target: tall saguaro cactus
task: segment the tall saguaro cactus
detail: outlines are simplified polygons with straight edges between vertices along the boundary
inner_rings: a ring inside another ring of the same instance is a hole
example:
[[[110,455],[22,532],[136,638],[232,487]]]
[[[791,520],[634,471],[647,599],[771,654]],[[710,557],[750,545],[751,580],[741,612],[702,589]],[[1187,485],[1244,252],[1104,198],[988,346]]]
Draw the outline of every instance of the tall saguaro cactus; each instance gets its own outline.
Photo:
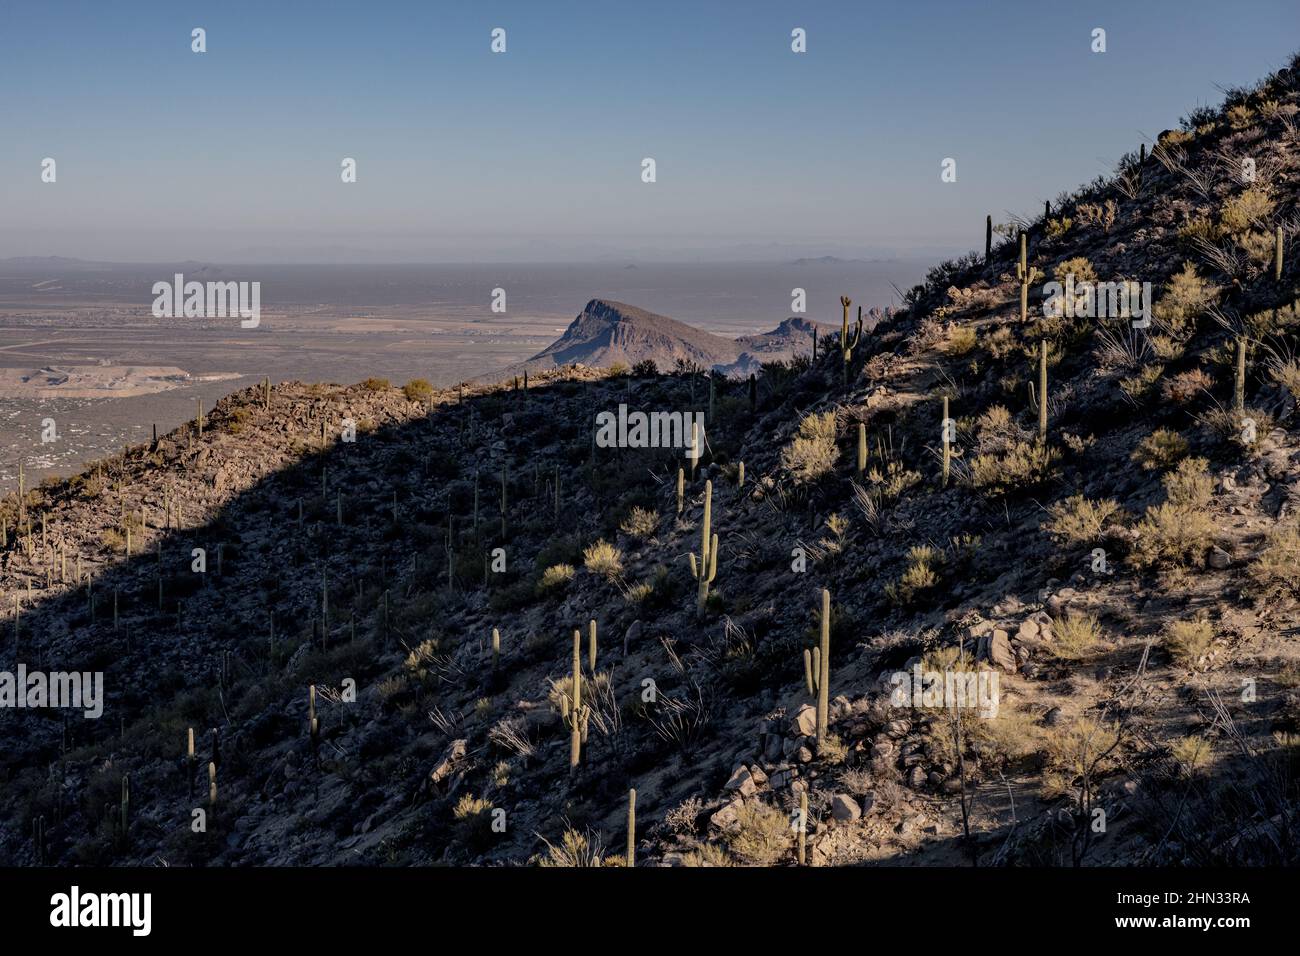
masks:
[[[597,661],[597,623],[595,619],[590,619],[589,624],[588,665],[593,674],[595,673]]]
[[[993,229],[993,223],[991,215],[986,215],[985,245],[985,265],[987,266],[991,260]]]
[[[1045,442],[1047,437],[1048,400],[1047,395],[1047,372],[1048,344],[1045,338],[1040,343],[1039,366],[1038,408],[1039,416],[1038,437],[1041,442]]]
[[[576,628],[573,632],[572,673],[570,693],[560,695],[562,720],[570,727],[570,774],[576,774],[580,762],[581,750],[586,734],[590,708],[582,703],[582,665],[581,632]]]
[[[1247,349],[1247,340],[1245,335],[1238,335],[1236,341],[1236,355],[1234,389],[1234,411],[1240,413],[1244,411],[1245,403],[1245,380]]]
[[[819,649],[820,664],[817,681],[816,732],[815,742],[819,752],[828,734],[829,675],[830,671],[830,591],[822,588],[821,595],[820,642]]]
[[[703,515],[701,525],[701,542],[699,555],[693,552],[689,554],[690,571],[697,581],[697,610],[702,616],[708,597],[709,587],[716,577],[718,535],[711,533],[711,514],[712,484],[711,480],[706,482]]]
[[[1017,265],[1017,277],[1020,282],[1020,319],[1022,323],[1027,322],[1028,316],[1028,292],[1030,275],[1027,254],[1027,233],[1022,229],[1019,233],[1019,259]]]
[[[630,868],[635,867],[636,823],[636,790],[633,788],[628,790],[627,823],[626,846],[626,856],[625,860],[626,866]]]
[[[1282,279],[1284,250],[1284,235],[1282,226],[1278,225],[1275,230],[1274,269],[1274,275],[1275,281],[1280,283]]]
[[[857,446],[856,473],[859,480],[863,478],[866,469],[868,454],[867,436],[865,423],[859,422],[857,430]]]
[[[863,325],[860,306],[858,313],[854,334],[851,340],[849,333],[849,308],[852,303],[850,298],[842,295],[840,299],[842,306],[842,329],[839,343],[843,362],[843,381],[847,388],[849,371],[853,353],[860,341]]]

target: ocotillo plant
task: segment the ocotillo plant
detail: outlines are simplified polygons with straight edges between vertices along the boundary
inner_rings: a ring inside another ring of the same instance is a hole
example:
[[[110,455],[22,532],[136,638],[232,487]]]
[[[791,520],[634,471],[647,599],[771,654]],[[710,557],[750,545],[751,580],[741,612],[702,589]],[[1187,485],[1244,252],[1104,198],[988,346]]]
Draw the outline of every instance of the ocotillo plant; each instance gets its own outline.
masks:
[[[819,650],[820,664],[818,675],[816,718],[816,745],[819,751],[828,734],[829,675],[830,671],[830,628],[831,624],[830,595],[829,590],[823,588],[821,595],[820,644]]]
[[[850,364],[851,364],[853,351],[857,346],[861,337],[862,327],[861,306],[859,308],[855,330],[852,340],[850,341],[848,313],[852,300],[846,296],[841,296],[842,312],[842,329],[839,346],[842,354],[844,383],[847,387]]]
[[[1038,435],[1040,442],[1045,442],[1047,437],[1048,397],[1047,392],[1047,370],[1048,344],[1045,338],[1040,341],[1038,400]]]
[[[596,670],[597,658],[597,623],[595,619],[589,620],[589,628],[588,665],[590,670],[594,674]]]
[[[717,534],[711,534],[711,512],[712,482],[706,480],[704,505],[701,526],[701,536],[700,555],[690,552],[689,560],[692,576],[696,578],[698,584],[697,595],[697,609],[702,615],[706,604],[710,585],[716,577],[717,565]]]
[[[636,791],[633,787],[628,793],[626,849],[626,857],[625,862],[627,867],[631,868],[635,866],[635,842],[636,818],[635,814],[636,802]]]

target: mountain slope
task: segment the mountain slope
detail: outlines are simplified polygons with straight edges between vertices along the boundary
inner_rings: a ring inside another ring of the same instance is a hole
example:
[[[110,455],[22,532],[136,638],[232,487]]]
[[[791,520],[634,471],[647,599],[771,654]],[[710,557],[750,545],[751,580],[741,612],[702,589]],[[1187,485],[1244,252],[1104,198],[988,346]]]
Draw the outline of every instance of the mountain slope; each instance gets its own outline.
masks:
[[[1295,64],[1213,110],[1198,110],[1148,154],[1124,157],[1115,176],[1053,201],[1050,215],[1027,223],[1023,320],[1016,239],[934,269],[901,310],[864,335],[847,367],[835,345],[768,368],[753,386],[717,375],[707,455],[676,496],[681,449],[596,447],[590,424],[600,411],[701,409],[707,400],[692,374],[618,376],[565,366],[529,383],[409,394],[378,381],[346,388],[288,383],[228,396],[209,417],[71,478],[1,503],[0,599],[20,598],[17,648],[30,665],[104,670],[109,700],[100,721],[36,710],[0,711],[0,855],[13,861],[153,865],[618,863],[629,787],[637,788],[637,865],[795,865],[800,849],[789,823],[806,796],[808,864],[1155,865],[1296,863],[1300,653],[1300,444],[1294,436],[1300,348],[1296,255],[1300,84]],[[1044,310],[1046,281],[1067,275],[1152,282],[1154,312],[1145,330],[1123,316],[1054,316]],[[918,669],[996,683],[997,715],[892,693]],[[717,571],[703,599],[688,556],[701,553],[707,500]],[[575,657],[583,686],[576,758],[569,714]],[[609,349],[617,338],[593,327],[576,340]],[[189,829],[195,807],[212,811],[207,834]],[[830,602],[824,672],[821,663],[823,588]],[[217,800],[208,805],[208,762],[215,765]],[[1243,183],[1241,158],[1254,158],[1257,178]],[[194,548],[207,550],[207,572],[193,571]],[[196,729],[196,759],[186,760],[187,728]]]

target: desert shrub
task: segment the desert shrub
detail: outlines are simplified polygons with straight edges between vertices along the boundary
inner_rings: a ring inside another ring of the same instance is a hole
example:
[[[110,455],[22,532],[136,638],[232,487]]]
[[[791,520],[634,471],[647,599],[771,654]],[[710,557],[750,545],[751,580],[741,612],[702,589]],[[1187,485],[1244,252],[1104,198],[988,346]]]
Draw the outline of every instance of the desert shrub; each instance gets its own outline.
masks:
[[[659,519],[657,514],[651,510],[635,505],[620,525],[620,530],[631,537],[639,539],[643,539],[651,537],[657,529]]]
[[[1140,403],[1150,398],[1164,370],[1163,364],[1157,363],[1150,363],[1142,366],[1135,374],[1120,379],[1119,386],[1122,392],[1133,402]]]
[[[1067,217],[1049,219],[1045,228],[1046,236],[1050,239],[1056,239],[1066,235],[1072,224],[1072,219]]]
[[[793,832],[791,825],[785,814],[762,802],[745,803],[738,811],[736,825],[726,836],[728,848],[733,855],[746,864],[757,866],[771,866],[780,861],[791,849]]]
[[[887,583],[885,587],[886,596],[894,603],[900,605],[909,605],[923,592],[935,586],[940,581],[937,569],[942,566],[945,557],[942,551],[929,545],[918,545],[909,549],[907,557],[908,565],[904,572],[896,582]]]
[[[1246,128],[1254,122],[1254,112],[1244,104],[1238,104],[1228,108],[1225,114],[1225,118],[1233,130],[1241,130]]]
[[[1291,597],[1300,596],[1300,525],[1294,520],[1289,520],[1270,531],[1256,559],[1247,566],[1247,573],[1254,593],[1263,598]]]
[[[1176,661],[1187,667],[1194,667],[1211,646],[1215,637],[1214,629],[1208,620],[1197,618],[1188,620],[1170,622],[1165,629],[1162,643]]]
[[[1202,423],[1212,435],[1220,441],[1248,448],[1252,442],[1268,434],[1275,426],[1275,421],[1268,412],[1258,408],[1245,408],[1240,413],[1228,407],[1217,407],[1207,412],[1199,418]],[[1248,420],[1253,427],[1247,428]]]
[[[538,581],[537,590],[539,594],[560,590],[566,587],[575,578],[576,570],[571,564],[556,564],[546,568]]]
[[[1196,319],[1217,300],[1219,289],[1199,276],[1193,263],[1187,262],[1181,271],[1172,276],[1165,288],[1164,294],[1154,307],[1154,316],[1160,327],[1176,338],[1186,338],[1194,331]]]
[[[456,822],[455,826],[457,838],[464,844],[475,849],[480,849],[490,843],[492,836],[492,824],[491,813],[493,808],[490,802],[467,793],[460,798],[452,812]]]
[[[995,493],[1004,493],[1018,488],[1023,489],[1040,484],[1048,479],[1060,457],[1060,451],[1045,444],[1025,441],[1014,441],[1002,454],[979,454],[972,459],[970,465],[971,480],[974,487]]]
[[[402,389],[404,395],[409,401],[423,404],[431,399],[434,393],[434,389],[428,381],[423,379],[413,379],[405,384]]]
[[[1191,458],[1182,460],[1173,471],[1165,475],[1163,481],[1166,491],[1166,502],[1148,509],[1136,527],[1138,535],[1133,551],[1133,561],[1140,568],[1156,565],[1181,565],[1199,561],[1213,541],[1214,524],[1206,512],[1213,493],[1213,479],[1206,473],[1206,459]]]
[[[1105,536],[1108,524],[1121,518],[1124,513],[1119,504],[1111,499],[1093,501],[1081,495],[1075,495],[1052,505],[1048,510],[1049,518],[1043,528],[1063,543],[1070,546],[1086,546],[1096,544]]]
[[[564,833],[559,844],[555,845],[542,838],[547,847],[546,853],[533,858],[537,865],[543,867],[576,868],[601,867],[605,865],[604,847],[598,835],[590,832],[580,832],[569,827]]]
[[[956,357],[965,355],[973,350],[977,343],[977,333],[975,327],[968,325],[953,325],[949,330],[947,340],[944,345],[944,350],[949,356]]]
[[[1170,468],[1187,455],[1189,448],[1188,442],[1176,432],[1162,427],[1155,430],[1143,439],[1132,454],[1132,460],[1141,464],[1144,470],[1156,470]]]
[[[1203,737],[1195,736],[1185,736],[1176,740],[1170,747],[1170,753],[1188,775],[1192,775],[1205,768],[1210,762],[1212,758],[1212,748],[1210,742]]]
[[[685,867],[729,867],[733,865],[725,850],[717,844],[707,843],[701,845],[698,849],[692,850],[684,854],[680,864]]]
[[[626,363],[620,362],[614,362],[609,366],[608,371],[609,377],[614,378],[623,377],[628,375],[630,371],[629,367]]]
[[[603,540],[599,540],[583,550],[584,567],[588,570],[599,575],[612,582],[621,576],[623,569],[623,552],[612,544]]]
[[[829,411],[822,413],[812,413],[804,417],[792,442],[782,450],[781,461],[783,466],[792,473],[797,482],[813,481],[831,471],[835,464],[838,454],[835,442],[835,412]]]
[[[387,390],[392,386],[387,378],[373,377],[369,377],[360,384],[365,390],[378,392]]]
[[[1081,222],[1085,225],[1096,225],[1101,227],[1103,231],[1108,233],[1114,224],[1117,208],[1115,201],[1108,198],[1104,204],[1083,203],[1078,206],[1076,211]]]
[[[1225,199],[1219,211],[1219,223],[1221,232],[1228,235],[1242,233],[1271,215],[1274,209],[1274,201],[1265,188],[1256,186],[1245,189],[1237,195]]]
[[[1075,283],[1096,281],[1097,277],[1095,270],[1087,258],[1082,256],[1078,256],[1064,260],[1054,268],[1054,278],[1063,285],[1069,275],[1073,275]]]
[[[1050,645],[1053,655],[1064,660],[1080,660],[1092,653],[1102,642],[1102,633],[1100,623],[1094,615],[1080,612],[1069,611],[1062,617],[1054,619],[1052,626],[1053,639]]]
[[[658,375],[659,371],[656,362],[652,359],[645,359],[635,363],[632,367],[632,375],[636,377],[654,377]]]
[[[1069,791],[1075,783],[1085,776],[1095,779],[1113,769],[1118,762],[1120,736],[1117,727],[1086,717],[1082,717],[1061,728],[1048,728],[1044,734],[1043,760],[1044,764],[1044,788],[1050,794],[1061,794]]]
[[[1176,374],[1164,380],[1162,386],[1164,397],[1169,401],[1180,404],[1186,404],[1209,392],[1214,385],[1214,379],[1204,368],[1197,367]]]
[[[1018,350],[1018,343],[1014,333],[1009,326],[999,326],[986,337],[986,346],[992,358],[1001,361]]]

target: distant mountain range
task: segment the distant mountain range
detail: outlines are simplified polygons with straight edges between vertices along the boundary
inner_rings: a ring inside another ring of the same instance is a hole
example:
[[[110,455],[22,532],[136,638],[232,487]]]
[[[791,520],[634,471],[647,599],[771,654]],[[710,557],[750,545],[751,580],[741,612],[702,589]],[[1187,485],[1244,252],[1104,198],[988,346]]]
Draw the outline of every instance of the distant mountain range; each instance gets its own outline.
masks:
[[[605,368],[620,363],[629,366],[652,359],[661,371],[669,371],[681,360],[730,375],[746,375],[758,371],[763,362],[790,358],[797,353],[811,353],[815,327],[821,336],[835,330],[800,317],[787,318],[770,332],[732,339],[708,333],[683,322],[617,301],[592,298],[559,339],[521,365],[531,371],[576,364]]]

